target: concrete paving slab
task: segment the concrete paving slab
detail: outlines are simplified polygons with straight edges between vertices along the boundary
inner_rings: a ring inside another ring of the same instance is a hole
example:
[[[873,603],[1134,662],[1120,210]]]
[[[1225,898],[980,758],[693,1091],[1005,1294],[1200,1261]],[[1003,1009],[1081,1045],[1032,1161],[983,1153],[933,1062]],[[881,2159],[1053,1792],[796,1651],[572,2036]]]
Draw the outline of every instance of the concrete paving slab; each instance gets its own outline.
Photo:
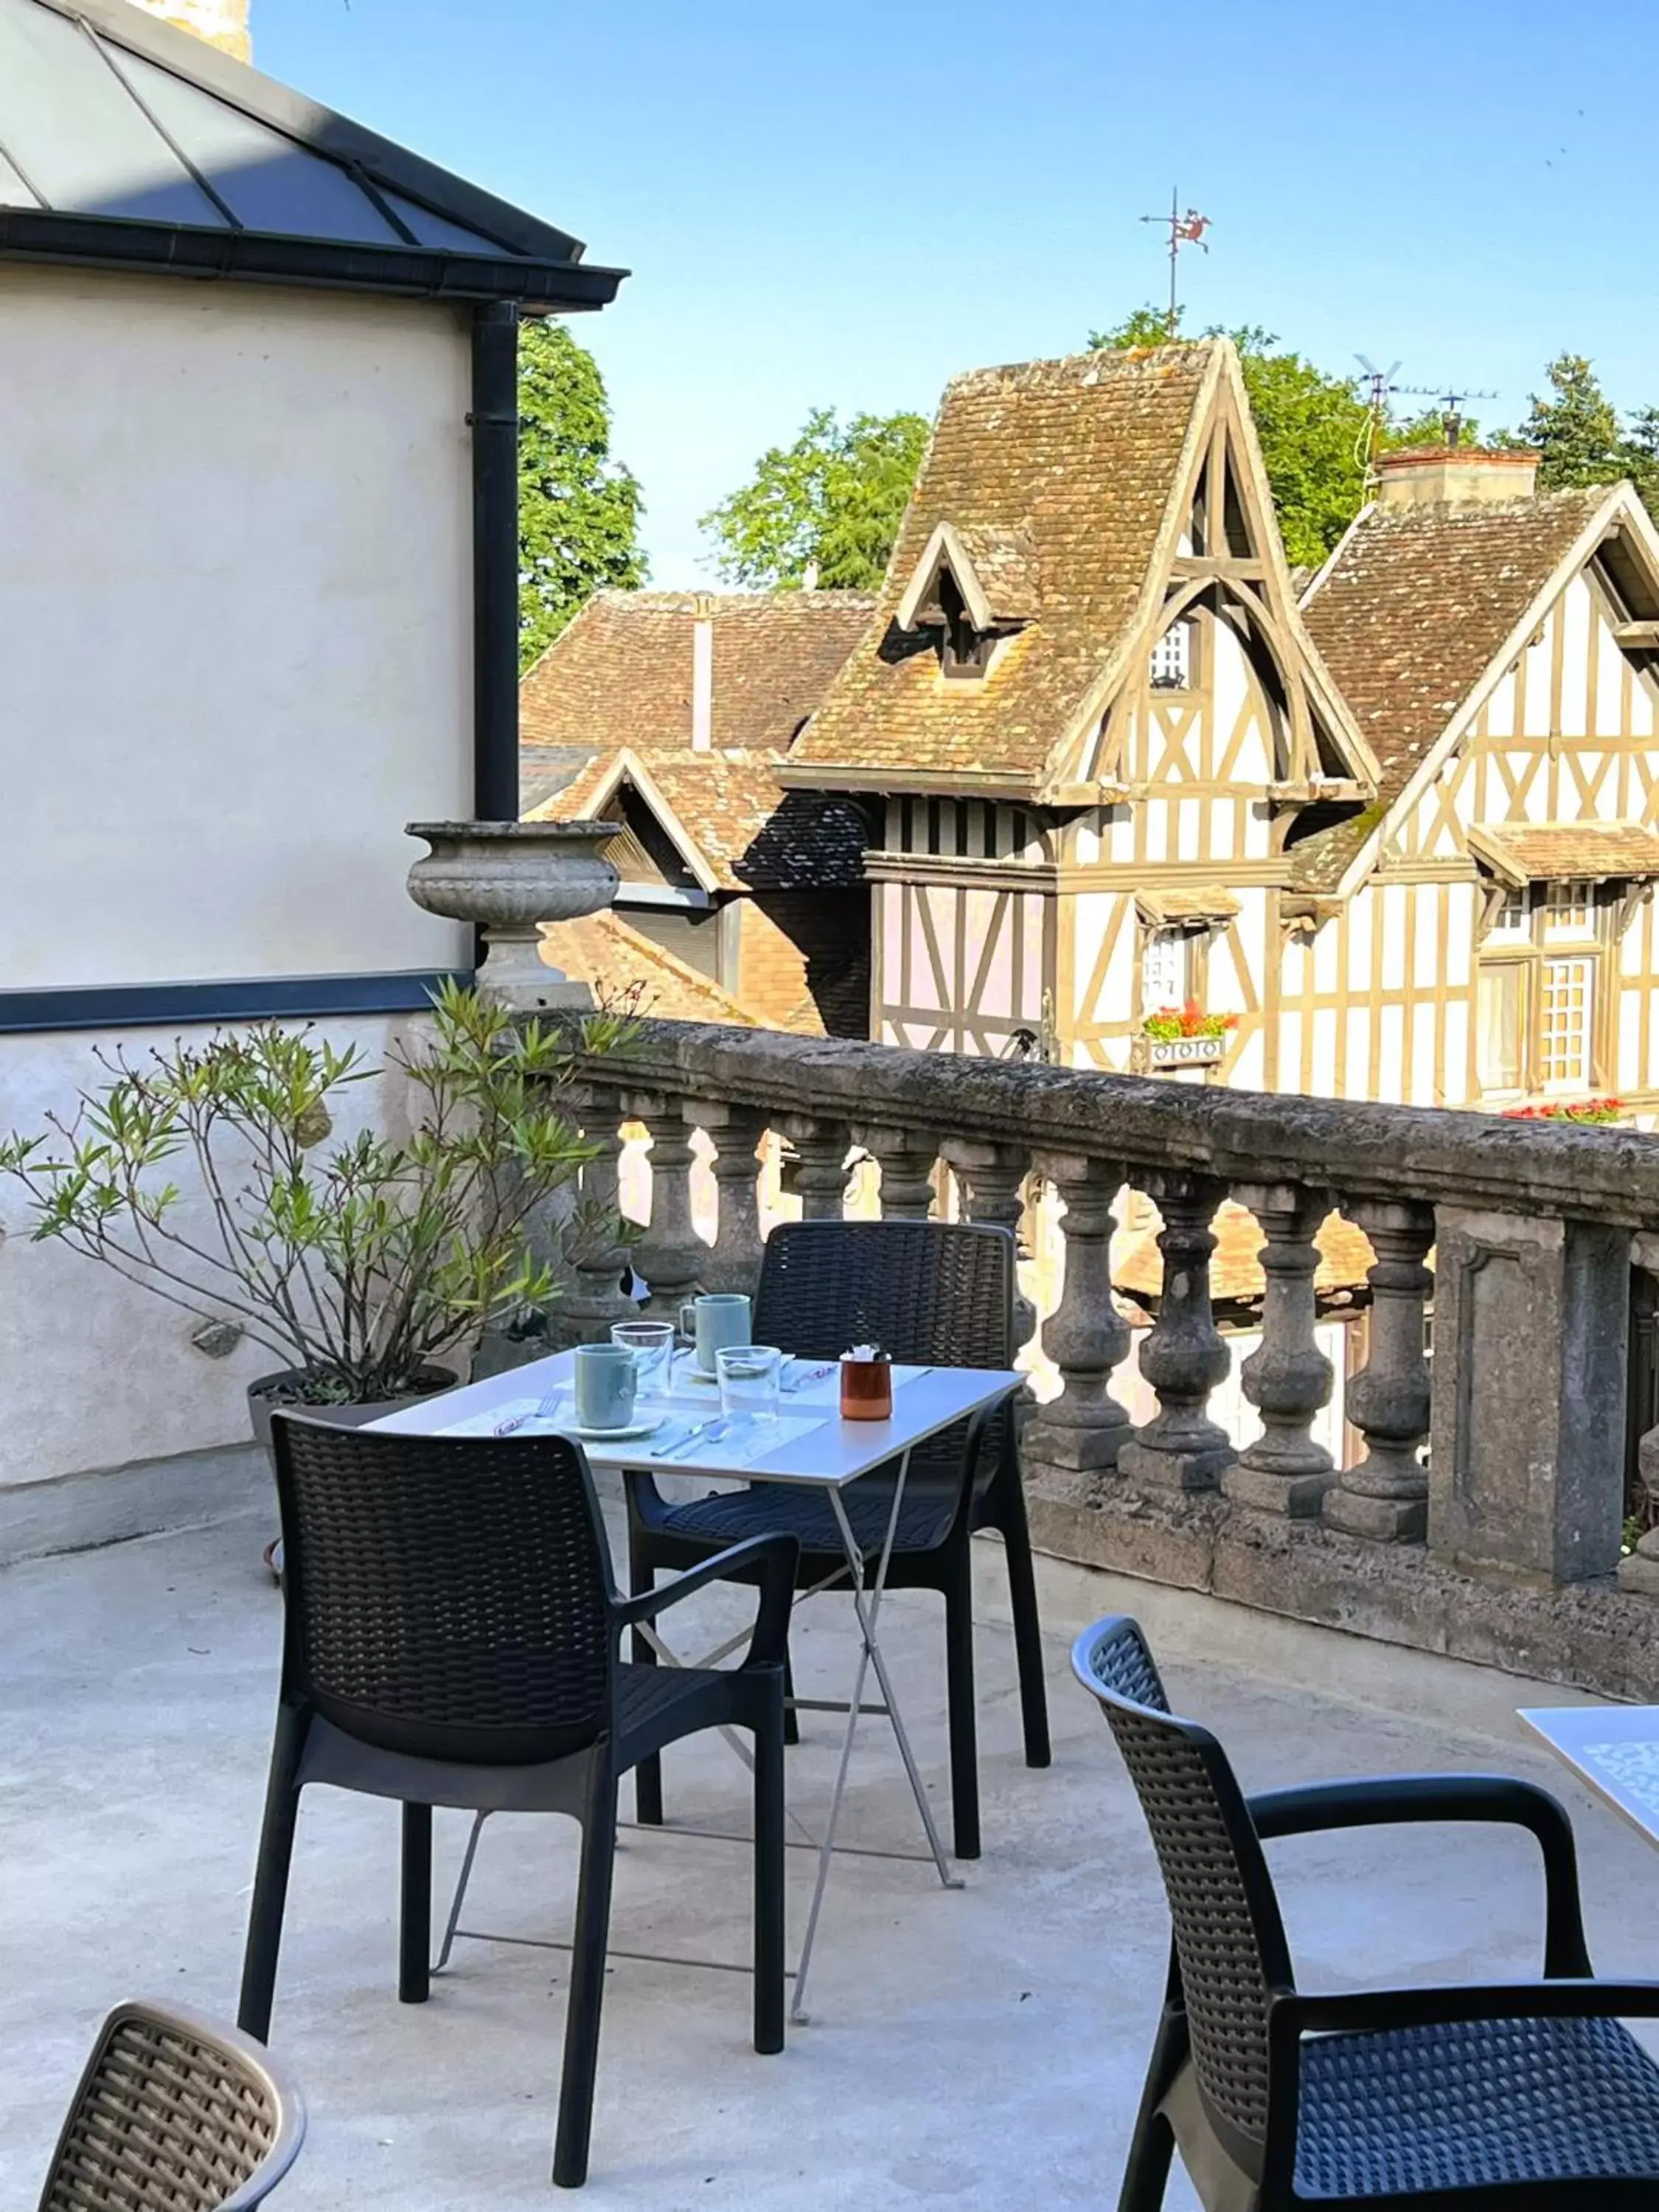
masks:
[[[1247,1788],[1364,1771],[1500,1768],[1544,1780],[1571,1804],[1583,1850],[1592,1943],[1603,1971],[1659,1975],[1659,1936],[1641,1921],[1655,1856],[1521,1734],[1513,1710],[1571,1694],[1158,1588],[1042,1562],[1056,1759],[1046,1773],[1024,1768],[999,1553],[988,1543],[981,1564],[984,1857],[947,1893],[927,1865],[873,1856],[838,1862],[814,1968],[813,2019],[775,2059],[750,2051],[743,1975],[617,1960],[609,1976],[589,2201],[600,2212],[851,2212],[1102,2205],[1114,2199],[1162,1984],[1168,1923],[1146,1832],[1106,1729],[1066,1670],[1071,1637],[1101,1613],[1130,1609],[1146,1624],[1178,1699],[1228,1743]],[[245,1520],[10,1567],[0,1579],[0,2212],[29,2207],[94,2026],[111,2002],[138,1991],[232,2013],[275,1690],[280,1603],[258,1565],[264,1524]],[[272,2039],[305,2085],[313,2113],[307,2152],[278,2200],[286,2209],[545,2206],[567,1966],[562,1953],[501,1942],[464,1943],[424,2008],[394,1999],[397,1813],[390,1806],[319,1790],[304,1811]],[[1526,1838],[1429,1827],[1284,1843],[1273,1850],[1300,1977],[1308,1987],[1534,1971],[1542,1888]],[[624,1838],[612,1933],[618,1947],[744,1962],[748,1945],[746,1850],[675,1833]],[[513,1817],[488,1828],[468,1923],[527,1940],[566,1934],[574,1896],[574,1832],[563,1821]],[[890,1650],[934,1805],[948,1819],[941,1624],[933,1599],[892,1598]],[[921,1842],[891,1741],[871,1722],[856,1753],[844,1836],[880,1850],[919,1850]],[[745,1776],[713,1738],[667,1759],[670,1818],[696,1826],[745,1824]],[[795,1644],[802,1692],[835,1695],[851,1667],[850,1609],[843,1599],[809,1609]],[[792,1804],[810,1823],[826,1803],[837,1743],[831,1717],[811,1716],[790,1768]],[[686,1608],[711,1639],[747,1601],[719,1591]],[[459,1861],[465,1816],[439,1815],[439,1889]],[[812,1875],[807,1852],[791,1853],[792,1936],[798,1941]],[[1177,2175],[1171,2212],[1194,2203]]]

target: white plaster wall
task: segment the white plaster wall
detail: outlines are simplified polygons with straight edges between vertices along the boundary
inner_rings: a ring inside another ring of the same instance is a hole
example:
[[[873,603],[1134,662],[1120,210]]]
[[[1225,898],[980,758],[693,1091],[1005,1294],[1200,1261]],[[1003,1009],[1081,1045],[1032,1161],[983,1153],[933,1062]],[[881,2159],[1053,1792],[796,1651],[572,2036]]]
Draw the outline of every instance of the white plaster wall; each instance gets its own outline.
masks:
[[[448,308],[265,289],[0,268],[0,989],[432,969],[465,960],[465,933],[422,914],[407,900],[408,819],[470,814],[471,769],[469,352],[465,327]],[[191,1319],[56,1247],[31,1245],[15,1191],[0,1193],[0,1484],[12,1484],[221,1444],[246,1435],[245,1382],[277,1362],[251,1346],[216,1363],[190,1347]],[[95,1078],[94,1043],[141,1054],[166,1032],[0,1036],[0,1130],[36,1127]],[[380,1051],[399,1019],[380,1017],[324,1025]],[[359,1090],[352,1110],[399,1114],[396,1083]]]
[[[287,1363],[247,1341],[227,1358],[210,1359],[190,1344],[195,1317],[123,1281],[107,1268],[56,1243],[33,1243],[27,1199],[15,1183],[0,1178],[0,1488],[247,1440],[246,1382]],[[173,1032],[161,1030],[0,1036],[0,1126],[33,1133],[49,1112],[70,1118],[82,1089],[96,1089],[102,1074],[97,1055],[123,1050],[136,1062],[154,1047],[171,1045]],[[338,1098],[334,1141],[348,1138],[371,1120],[394,1137],[406,1132],[409,1085],[395,1071],[381,1081],[349,1086]],[[396,1016],[331,1021],[316,1025],[335,1044],[358,1043],[369,1066],[381,1066],[392,1043],[417,1035],[425,1017]],[[189,1198],[192,1187],[181,1167],[172,1175]],[[179,1222],[202,1224],[203,1215],[193,1207]]]
[[[468,337],[452,309],[333,295],[4,267],[0,279],[0,988],[20,988],[435,968],[460,959],[461,935],[408,902],[406,819],[471,813],[471,562]]]

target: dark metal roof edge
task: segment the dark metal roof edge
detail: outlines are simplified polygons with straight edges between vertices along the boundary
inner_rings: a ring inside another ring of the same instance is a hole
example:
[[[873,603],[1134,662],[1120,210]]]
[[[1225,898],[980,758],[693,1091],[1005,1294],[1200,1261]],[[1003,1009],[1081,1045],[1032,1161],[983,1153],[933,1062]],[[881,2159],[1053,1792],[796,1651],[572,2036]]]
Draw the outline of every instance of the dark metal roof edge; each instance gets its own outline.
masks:
[[[100,266],[114,270],[235,281],[256,281],[459,301],[515,301],[546,311],[598,309],[610,303],[629,271],[567,261],[464,253],[441,248],[332,240],[248,230],[235,231],[44,210],[0,208],[0,259]]]
[[[327,158],[363,169],[376,181],[461,226],[485,232],[514,252],[547,261],[580,262],[586,251],[584,242],[258,71],[124,0],[34,0],[65,17],[86,21],[98,33]]]

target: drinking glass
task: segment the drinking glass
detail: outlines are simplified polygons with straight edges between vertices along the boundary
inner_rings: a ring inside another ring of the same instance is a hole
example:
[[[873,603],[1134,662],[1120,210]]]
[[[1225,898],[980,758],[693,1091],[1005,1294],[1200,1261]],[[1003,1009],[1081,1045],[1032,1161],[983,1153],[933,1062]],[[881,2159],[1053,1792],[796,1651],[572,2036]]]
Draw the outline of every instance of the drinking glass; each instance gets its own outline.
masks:
[[[778,1418],[782,1353],[772,1346],[744,1346],[721,1348],[716,1355],[722,1415],[766,1420]]]
[[[629,1352],[635,1361],[638,1394],[641,1397],[665,1393],[669,1386],[669,1373],[676,1335],[672,1323],[635,1321],[613,1324],[610,1333],[612,1344]]]

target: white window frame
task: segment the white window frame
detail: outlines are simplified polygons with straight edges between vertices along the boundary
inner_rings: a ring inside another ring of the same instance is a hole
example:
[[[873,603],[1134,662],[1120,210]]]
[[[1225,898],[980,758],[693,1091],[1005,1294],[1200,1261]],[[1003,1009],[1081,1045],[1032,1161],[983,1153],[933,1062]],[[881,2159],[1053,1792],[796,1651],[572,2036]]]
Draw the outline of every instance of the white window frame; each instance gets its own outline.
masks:
[[[1153,645],[1149,663],[1149,683],[1154,691],[1186,691],[1192,688],[1195,653],[1194,625],[1190,617],[1182,616],[1167,626]]]

